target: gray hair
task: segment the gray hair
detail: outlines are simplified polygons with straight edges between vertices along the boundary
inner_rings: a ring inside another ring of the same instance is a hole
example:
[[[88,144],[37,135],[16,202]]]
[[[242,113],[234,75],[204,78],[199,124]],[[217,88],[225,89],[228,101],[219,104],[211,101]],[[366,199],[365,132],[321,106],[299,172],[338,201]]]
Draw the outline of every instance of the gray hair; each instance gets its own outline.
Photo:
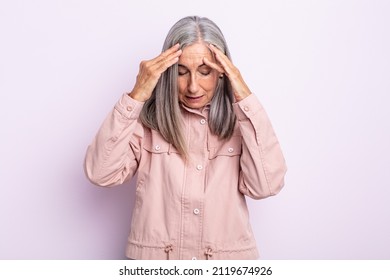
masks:
[[[152,129],[159,131],[166,141],[170,143],[182,154],[184,158],[188,158],[188,153],[184,135],[184,129],[180,107],[178,100],[178,87],[177,83],[178,73],[178,64],[176,63],[165,71],[161,76],[151,96],[145,103],[140,115],[140,120],[142,124]],[[199,42],[203,42],[215,45],[231,60],[230,54],[224,37],[218,26],[208,18],[195,16],[190,16],[181,19],[172,26],[165,40],[162,51],[166,50],[178,43],[182,49],[192,44]],[[216,135],[221,139],[229,139],[233,134],[236,118],[232,108],[233,98],[232,88],[228,79],[224,74],[223,78],[218,79],[218,83],[213,97],[210,104],[209,120],[208,121],[211,132]]]

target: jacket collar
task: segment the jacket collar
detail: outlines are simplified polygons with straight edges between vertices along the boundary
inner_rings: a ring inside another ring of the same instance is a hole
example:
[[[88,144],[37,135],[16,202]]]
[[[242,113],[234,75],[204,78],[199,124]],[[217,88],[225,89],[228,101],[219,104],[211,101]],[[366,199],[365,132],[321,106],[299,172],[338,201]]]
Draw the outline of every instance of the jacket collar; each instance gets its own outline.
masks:
[[[181,103],[180,104],[181,108],[190,113],[196,114],[201,116],[203,117],[207,117],[210,109],[210,103],[206,104],[203,108],[196,109],[190,108],[185,105]]]

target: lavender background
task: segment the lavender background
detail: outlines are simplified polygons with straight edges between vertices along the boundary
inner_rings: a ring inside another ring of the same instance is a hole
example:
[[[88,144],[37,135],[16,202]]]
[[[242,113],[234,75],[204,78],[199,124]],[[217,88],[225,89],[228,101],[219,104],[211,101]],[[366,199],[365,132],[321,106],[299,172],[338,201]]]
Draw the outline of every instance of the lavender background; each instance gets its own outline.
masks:
[[[82,164],[86,148],[106,115],[123,92],[131,90],[138,70],[139,61],[157,56],[170,26],[183,16],[195,14],[211,18],[221,27],[229,44],[233,58],[253,92],[259,97],[268,112],[283,148],[289,169],[284,190],[277,196],[261,201],[248,201],[253,226],[262,259],[390,259],[390,97],[390,2],[385,0],[273,1],[196,1],[189,3],[181,1],[99,1],[0,0],[0,120],[1,124],[0,187],[0,259],[123,259],[134,199],[134,183],[108,189],[93,187],[84,176]]]

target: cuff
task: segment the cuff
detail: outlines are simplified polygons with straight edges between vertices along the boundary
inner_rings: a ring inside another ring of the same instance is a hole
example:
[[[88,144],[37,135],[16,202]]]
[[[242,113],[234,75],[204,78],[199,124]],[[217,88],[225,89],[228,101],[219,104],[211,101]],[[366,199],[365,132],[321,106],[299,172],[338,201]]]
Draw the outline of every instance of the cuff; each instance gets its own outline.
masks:
[[[125,92],[115,106],[115,109],[119,111],[122,116],[128,119],[136,119],[138,118],[143,107],[144,103],[136,100],[132,98],[126,93]]]
[[[256,95],[252,93],[252,94],[240,101],[235,103],[233,103],[233,110],[235,113],[239,121],[247,119],[254,115],[258,112],[262,110],[263,110],[263,108],[260,102],[256,96]]]

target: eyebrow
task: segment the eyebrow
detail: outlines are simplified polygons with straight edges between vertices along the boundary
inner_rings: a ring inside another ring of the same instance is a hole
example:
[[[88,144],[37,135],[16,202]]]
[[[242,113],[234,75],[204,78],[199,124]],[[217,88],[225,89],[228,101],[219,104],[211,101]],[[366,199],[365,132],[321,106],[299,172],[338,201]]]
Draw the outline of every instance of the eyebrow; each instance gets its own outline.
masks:
[[[211,67],[204,63],[198,66],[198,68],[200,68],[204,66],[211,68]],[[187,68],[185,65],[179,64],[178,63],[178,67],[182,67]]]

